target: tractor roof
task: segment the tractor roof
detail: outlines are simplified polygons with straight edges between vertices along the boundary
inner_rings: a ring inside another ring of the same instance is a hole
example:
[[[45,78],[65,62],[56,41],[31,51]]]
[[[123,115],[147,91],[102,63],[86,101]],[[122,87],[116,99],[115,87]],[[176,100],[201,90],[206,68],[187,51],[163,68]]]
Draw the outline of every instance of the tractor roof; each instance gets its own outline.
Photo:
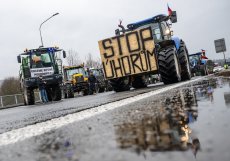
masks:
[[[34,52],[48,52],[46,51],[51,52],[55,51],[54,52],[60,51],[63,49],[59,49],[56,47],[48,47],[44,48],[30,49],[29,50],[27,49],[24,51],[25,52],[19,55],[28,55]]]
[[[169,18],[170,17],[164,14],[160,14],[158,15],[157,15],[153,17],[137,22],[129,24],[127,26],[128,29],[133,30],[145,25],[149,24],[154,23],[165,21],[167,21]]]
[[[82,65],[74,66],[63,66],[63,69],[68,70],[81,68],[85,68],[84,67],[83,63]]]

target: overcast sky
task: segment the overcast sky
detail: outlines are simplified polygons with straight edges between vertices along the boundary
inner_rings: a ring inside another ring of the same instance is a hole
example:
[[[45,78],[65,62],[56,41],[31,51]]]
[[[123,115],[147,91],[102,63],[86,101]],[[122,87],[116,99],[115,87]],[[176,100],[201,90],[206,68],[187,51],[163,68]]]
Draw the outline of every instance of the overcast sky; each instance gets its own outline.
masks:
[[[58,12],[61,13],[47,22],[42,26],[42,31],[44,46],[52,46],[56,45],[66,50],[72,49],[77,51],[83,60],[87,53],[92,53],[95,58],[99,57],[98,40],[113,36],[119,20],[122,19],[124,25],[155,16],[156,14],[163,13],[167,14],[167,2],[172,9],[177,11],[178,19],[178,23],[173,25],[174,34],[183,39],[186,43],[190,53],[194,53],[206,48],[207,56],[212,59],[218,59],[223,57],[223,54],[215,54],[214,39],[225,38],[227,49],[226,57],[230,58],[230,17],[230,0],[1,0],[0,9],[0,47],[1,51],[0,66],[0,79],[11,76],[18,76],[19,66],[17,62],[16,56],[24,51],[25,48],[37,48],[41,44],[39,34],[39,26],[43,21],[54,13]]]

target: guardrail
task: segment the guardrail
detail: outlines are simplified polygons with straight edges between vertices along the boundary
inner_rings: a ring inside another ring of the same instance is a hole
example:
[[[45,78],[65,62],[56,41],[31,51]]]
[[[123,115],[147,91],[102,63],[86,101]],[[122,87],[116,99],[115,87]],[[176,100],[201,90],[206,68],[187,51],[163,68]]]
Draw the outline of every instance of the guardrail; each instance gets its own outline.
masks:
[[[24,103],[23,94],[16,94],[14,95],[6,95],[0,96],[0,108],[4,108],[17,106],[24,105]],[[40,92],[34,92],[35,98],[35,102],[41,102],[41,97],[39,93]]]

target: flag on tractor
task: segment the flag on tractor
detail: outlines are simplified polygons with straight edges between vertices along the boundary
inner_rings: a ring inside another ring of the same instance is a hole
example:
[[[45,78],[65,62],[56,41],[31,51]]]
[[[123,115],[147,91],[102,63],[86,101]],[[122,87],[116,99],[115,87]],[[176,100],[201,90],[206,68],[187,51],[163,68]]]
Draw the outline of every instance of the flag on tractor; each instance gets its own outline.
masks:
[[[168,11],[168,15],[171,16],[172,14],[172,10],[167,3]]]
[[[203,49],[201,49],[202,52],[201,59],[209,59],[206,57],[206,53],[204,52],[207,52]]]

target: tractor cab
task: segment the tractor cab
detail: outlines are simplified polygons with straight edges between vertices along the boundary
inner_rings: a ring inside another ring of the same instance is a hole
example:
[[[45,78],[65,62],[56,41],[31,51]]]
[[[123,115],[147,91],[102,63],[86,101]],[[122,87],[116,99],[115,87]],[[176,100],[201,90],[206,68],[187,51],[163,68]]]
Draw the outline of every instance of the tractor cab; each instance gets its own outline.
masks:
[[[80,78],[85,78],[85,80],[88,76],[88,74],[82,65],[78,66],[66,66],[62,69],[64,69],[64,80],[67,81],[72,81],[76,83],[76,81]],[[84,79],[81,80],[84,81]]]
[[[61,74],[61,61],[58,57],[61,53],[60,54],[61,50],[63,53],[63,57],[65,58],[66,56],[65,51],[56,48],[51,47],[49,48],[42,48],[27,50],[23,53],[18,56],[18,63],[21,63],[21,71],[25,78],[33,77],[46,76],[52,75],[55,74]]]
[[[46,87],[46,89],[49,101],[56,101],[61,100],[62,96],[61,95],[61,90],[60,86],[62,82],[62,61],[60,57],[61,54],[63,54],[63,58],[65,58],[66,54],[64,50],[59,49],[55,47],[50,47],[46,48],[42,48],[26,50],[21,54],[17,56],[18,63],[20,63],[20,72],[19,70],[21,88],[23,92],[24,100],[25,105],[31,105],[35,104],[35,101],[34,90],[38,89],[39,76],[40,77],[41,75],[46,82],[45,89]]]
[[[127,25],[127,29],[126,29],[121,25],[121,21],[119,25],[118,26],[122,29],[120,30],[118,29],[114,31],[117,36],[121,34],[119,33],[123,33],[124,34],[126,32],[144,28],[151,27],[154,40],[154,42],[160,42],[164,40],[171,40],[171,36],[173,35],[173,31],[171,29],[171,23],[176,23],[177,21],[176,11],[173,11],[172,15],[171,16],[163,15],[165,14],[160,14],[156,16],[138,22],[132,23]]]
[[[73,98],[75,92],[83,92],[83,95],[88,95],[88,72],[85,70],[84,65],[80,65],[78,66],[65,66],[63,67],[64,77],[64,84],[63,86],[65,98]]]

